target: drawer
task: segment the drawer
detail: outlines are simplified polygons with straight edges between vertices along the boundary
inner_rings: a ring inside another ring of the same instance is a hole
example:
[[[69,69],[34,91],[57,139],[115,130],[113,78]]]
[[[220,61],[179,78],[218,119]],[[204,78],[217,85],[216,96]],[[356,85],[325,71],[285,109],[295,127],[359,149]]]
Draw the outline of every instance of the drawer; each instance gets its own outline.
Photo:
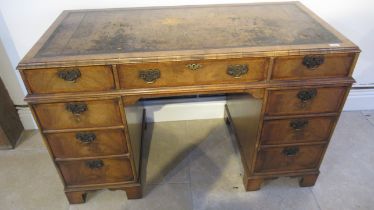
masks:
[[[350,69],[352,64],[354,60],[354,54],[333,54],[331,55],[311,55],[301,56],[279,57],[275,59],[274,66],[271,78],[275,80],[290,79],[322,78],[331,77],[344,77],[349,75]]]
[[[110,66],[91,66],[87,67],[74,67],[70,68],[46,69],[42,69],[24,70],[23,72],[25,81],[28,85],[32,93],[59,93],[74,92],[97,91],[103,91],[115,89],[114,79],[112,70]]]
[[[266,145],[282,144],[295,143],[306,142],[327,141],[330,134],[335,121],[335,117],[312,117],[308,118],[298,118],[275,120],[270,120],[264,121],[263,128],[262,126],[261,144]]]
[[[283,90],[270,90],[269,92],[267,105],[266,110],[266,115],[278,115],[299,114],[318,113],[335,112],[339,110],[340,106],[343,101],[344,96],[348,88],[346,87],[322,87],[318,88],[291,89]]]
[[[122,125],[122,121],[120,112],[119,108],[118,99],[113,99],[109,100],[92,101],[72,102],[57,103],[43,104],[37,104],[33,105],[34,110],[42,128],[46,130],[55,129],[83,128],[98,127],[111,126],[115,126]]]
[[[128,151],[124,134],[124,131],[121,129],[115,129],[111,130],[102,130],[86,131],[59,133],[54,133],[44,134],[52,150],[52,152],[56,158],[70,158],[89,157],[111,155],[115,155],[126,154]]]
[[[313,145],[309,146],[298,146],[280,147],[264,148],[259,151],[257,157],[255,168],[255,173],[272,172],[279,172],[292,170],[314,169],[318,167],[319,163],[325,147],[325,145]]]
[[[207,60],[182,62],[144,63],[146,64],[134,64],[118,65],[118,71],[120,84],[121,88],[138,88],[161,87],[189,85],[200,85],[217,84],[237,82],[251,82],[264,80],[268,64],[268,60],[264,58],[251,58],[248,59]]]
[[[126,158],[115,158],[111,159],[99,159],[85,160],[63,161],[57,162],[60,169],[63,177],[67,186],[78,185],[102,184],[132,181],[134,176],[133,175],[131,167],[130,160]]]

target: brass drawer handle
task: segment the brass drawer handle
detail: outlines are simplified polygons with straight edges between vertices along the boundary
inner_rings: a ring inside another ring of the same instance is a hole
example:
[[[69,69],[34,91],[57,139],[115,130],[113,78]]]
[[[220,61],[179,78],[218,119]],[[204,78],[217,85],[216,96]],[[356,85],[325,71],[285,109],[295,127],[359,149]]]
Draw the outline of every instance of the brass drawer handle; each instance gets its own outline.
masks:
[[[313,70],[317,68],[324,63],[324,59],[325,60],[323,55],[306,55],[303,60],[302,64],[306,67],[311,70]]]
[[[294,129],[295,131],[299,131],[305,128],[306,126],[307,128],[308,122],[309,124],[308,120],[302,119],[298,119],[296,120],[292,120],[290,123],[290,127]]]
[[[284,155],[289,157],[290,156],[296,156],[298,153],[299,152],[299,148],[297,147],[287,147],[285,148],[284,148],[282,152]]]
[[[89,144],[95,141],[96,139],[96,135],[93,133],[86,133],[78,132],[80,133],[76,133],[76,139],[80,141],[81,143],[85,144]]]
[[[161,74],[159,69],[150,69],[146,70],[143,70],[139,71],[139,78],[143,79],[145,82],[150,84],[155,82],[156,80],[160,78]]]
[[[195,71],[201,68],[202,68],[203,65],[202,64],[198,64],[192,63],[193,64],[188,64],[185,66],[191,70]]]
[[[243,75],[248,73],[248,65],[246,64],[236,64],[234,65],[229,65],[227,68],[227,74],[234,77],[235,78],[239,78]]]
[[[79,115],[88,110],[88,108],[87,104],[83,103],[67,103],[66,106],[66,110],[70,112],[75,115]]]
[[[81,71],[80,73],[79,69],[71,69],[69,70],[62,70],[57,72],[58,77],[66,81],[71,82],[76,82],[76,81],[80,76],[81,78]]]
[[[104,162],[101,160],[88,160],[90,161],[86,161],[86,166],[91,169],[99,169],[103,167],[104,166]]]
[[[317,96],[317,89],[312,89],[308,90],[302,90],[297,93],[297,98],[301,100],[301,101],[305,103],[306,102],[311,100],[315,97]]]

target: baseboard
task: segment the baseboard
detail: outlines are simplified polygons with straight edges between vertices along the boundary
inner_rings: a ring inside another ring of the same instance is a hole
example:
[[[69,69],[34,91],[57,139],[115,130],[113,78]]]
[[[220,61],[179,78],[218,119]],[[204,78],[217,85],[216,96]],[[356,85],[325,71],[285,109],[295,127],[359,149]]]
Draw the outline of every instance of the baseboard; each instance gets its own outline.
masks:
[[[27,106],[26,108],[22,108],[18,109],[18,114],[23,125],[25,130],[28,130],[37,129],[37,125],[35,121],[34,120],[33,116],[30,109]]]
[[[374,88],[368,88],[362,89],[359,88],[355,89],[351,89],[344,107],[342,111],[349,111],[368,110],[374,110]]]
[[[204,98],[180,99],[165,100],[145,102],[144,105],[146,110],[147,122],[161,122],[168,121],[191,120],[208,119],[223,118],[224,116],[225,97],[208,97]]]
[[[169,121],[192,120],[207,119],[224,118],[224,113],[225,97],[208,97],[204,98],[180,99],[155,100],[143,102],[146,110],[147,122],[162,122]],[[352,89],[348,97],[343,110],[345,111],[374,110],[374,89]],[[27,107],[18,111],[21,121],[26,129],[37,129],[37,127],[30,110]]]

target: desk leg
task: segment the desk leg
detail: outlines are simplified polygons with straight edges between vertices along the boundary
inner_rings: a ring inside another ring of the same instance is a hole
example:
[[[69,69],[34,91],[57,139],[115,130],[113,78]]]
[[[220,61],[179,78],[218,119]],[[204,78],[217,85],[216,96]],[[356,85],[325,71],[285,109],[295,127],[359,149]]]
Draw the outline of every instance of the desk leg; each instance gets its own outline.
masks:
[[[125,187],[122,189],[126,192],[128,200],[129,199],[138,199],[142,198],[142,189],[141,185],[137,186]]]
[[[135,183],[128,186],[123,186],[116,188],[109,188],[109,190],[114,191],[118,190],[122,190],[125,191],[128,199],[138,199],[142,198],[142,187],[140,183]]]
[[[301,181],[300,179],[299,186],[302,187],[309,187],[314,186],[319,174],[311,174],[313,175],[308,175],[302,176]]]
[[[84,203],[85,201],[86,196],[86,192],[84,191],[74,191],[70,192],[65,192],[65,194],[70,204],[77,204]]]
[[[264,180],[260,178],[254,179],[247,179],[246,177],[245,183],[245,187],[246,191],[255,191],[260,189],[262,184]]]

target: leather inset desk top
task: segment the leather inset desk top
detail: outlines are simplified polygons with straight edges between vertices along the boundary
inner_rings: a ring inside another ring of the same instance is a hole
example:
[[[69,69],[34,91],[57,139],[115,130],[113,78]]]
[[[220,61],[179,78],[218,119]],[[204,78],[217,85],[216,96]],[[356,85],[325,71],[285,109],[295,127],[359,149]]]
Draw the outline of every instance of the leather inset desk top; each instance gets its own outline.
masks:
[[[210,56],[214,59],[215,55],[252,54],[271,53],[275,51],[296,54],[302,50],[316,50],[325,49],[329,51],[344,48],[356,48],[356,46],[329,26],[322,20],[313,14],[302,5],[296,2],[285,2],[287,3],[257,4],[219,5],[171,7],[112,9],[65,11],[48,31],[20,64],[19,68],[26,68],[34,63],[52,65],[56,63],[70,61],[79,60],[94,61],[103,60],[113,63],[117,59],[128,60],[132,63],[141,60],[157,57],[164,55],[162,59],[173,60],[190,59],[200,55]]]

